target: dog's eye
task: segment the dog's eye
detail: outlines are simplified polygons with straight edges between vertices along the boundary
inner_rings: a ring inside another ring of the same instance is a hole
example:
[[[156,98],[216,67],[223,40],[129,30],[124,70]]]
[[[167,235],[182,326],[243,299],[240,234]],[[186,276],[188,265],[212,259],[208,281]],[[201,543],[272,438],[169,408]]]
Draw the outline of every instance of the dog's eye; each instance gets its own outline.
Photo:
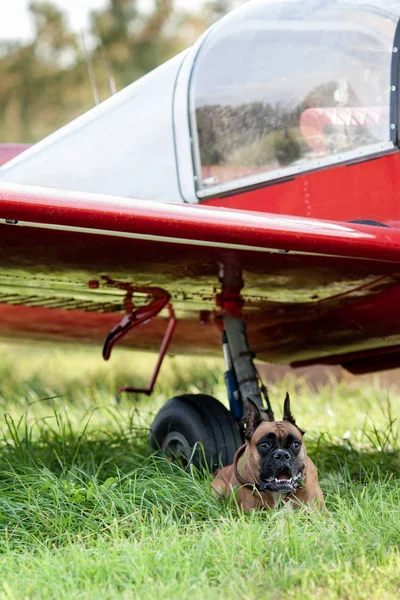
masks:
[[[263,443],[259,444],[259,447],[264,449],[268,449],[270,447],[270,443],[268,442],[261,442]]]
[[[295,441],[292,443],[292,447],[296,450],[300,448],[300,443],[298,441]]]

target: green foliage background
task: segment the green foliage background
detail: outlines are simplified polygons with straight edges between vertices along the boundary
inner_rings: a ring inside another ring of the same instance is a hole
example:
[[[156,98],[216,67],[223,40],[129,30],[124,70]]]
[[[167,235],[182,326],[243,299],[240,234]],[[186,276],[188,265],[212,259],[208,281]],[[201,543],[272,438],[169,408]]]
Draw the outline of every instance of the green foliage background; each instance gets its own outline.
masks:
[[[30,5],[30,16],[33,21],[35,34],[31,42],[0,42],[0,142],[35,142],[57,129],[93,106],[94,102],[81,34],[70,30],[66,16],[58,7],[50,2],[33,1]],[[90,30],[85,33],[85,43],[93,62],[94,73],[100,99],[106,99],[110,94],[110,83],[119,90],[164,62],[188,46],[215,20],[227,12],[233,6],[233,0],[212,0],[200,6],[194,1],[188,1],[186,10],[177,9],[173,0],[154,0],[152,9],[146,12],[140,11],[138,0],[110,0],[105,9],[93,11],[90,16]]]

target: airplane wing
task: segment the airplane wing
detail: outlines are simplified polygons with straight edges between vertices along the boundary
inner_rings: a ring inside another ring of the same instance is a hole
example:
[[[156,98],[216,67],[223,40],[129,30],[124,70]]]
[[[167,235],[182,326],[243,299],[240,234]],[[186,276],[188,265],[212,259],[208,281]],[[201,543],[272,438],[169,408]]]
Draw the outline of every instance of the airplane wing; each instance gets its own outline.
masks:
[[[390,348],[390,362],[400,364],[400,321],[398,314],[400,266],[399,191],[398,29],[400,0],[387,7],[348,6],[342,3],[320,4],[296,3],[295,19],[285,3],[247,2],[216,24],[190,48],[43,140],[8,161],[0,168],[1,269],[0,278],[0,336],[106,343],[104,356],[110,355],[107,340],[146,349],[157,348],[172,310],[178,320],[170,351],[210,353],[220,349],[221,291],[220,275],[227,265],[235,264],[244,278],[244,311],[251,347],[260,359],[286,363],[338,362],[359,370]],[[141,327],[124,337],[134,307]]]
[[[252,347],[260,359],[286,363],[328,361],[331,356],[361,353],[368,349],[400,345],[400,320],[395,309],[400,291],[400,230],[390,228],[332,222],[263,213],[254,213],[202,205],[172,204],[11,184],[0,184],[1,251],[0,302],[0,335],[4,337],[95,342],[100,343],[121,318],[129,284],[137,306],[145,304],[146,290],[156,287],[169,293],[178,321],[170,352],[214,353],[220,350],[218,295],[220,265],[233,260],[242,269],[244,281],[244,308]],[[148,349],[157,349],[166,323],[163,318],[149,322],[121,341],[125,345]]]

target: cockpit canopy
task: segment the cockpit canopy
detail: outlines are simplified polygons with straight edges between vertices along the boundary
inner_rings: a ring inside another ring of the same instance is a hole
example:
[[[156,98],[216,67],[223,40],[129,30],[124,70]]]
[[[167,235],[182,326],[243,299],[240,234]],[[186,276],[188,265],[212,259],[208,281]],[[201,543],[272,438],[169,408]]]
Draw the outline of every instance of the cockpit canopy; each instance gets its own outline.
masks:
[[[399,97],[400,0],[250,0],[215,24],[195,45],[18,156],[0,168],[0,181],[170,202],[196,202],[200,199],[290,178],[302,173],[338,164],[370,159],[398,149]]]
[[[391,102],[397,94],[397,74],[392,73],[396,29],[400,11],[400,0],[349,0],[343,1],[321,0],[265,0],[249,2],[223,19],[212,28],[201,46],[192,72],[190,100],[192,134],[195,140],[194,161],[197,179],[197,192],[199,197],[290,175],[354,157],[377,153],[393,146],[395,124],[391,118]]]

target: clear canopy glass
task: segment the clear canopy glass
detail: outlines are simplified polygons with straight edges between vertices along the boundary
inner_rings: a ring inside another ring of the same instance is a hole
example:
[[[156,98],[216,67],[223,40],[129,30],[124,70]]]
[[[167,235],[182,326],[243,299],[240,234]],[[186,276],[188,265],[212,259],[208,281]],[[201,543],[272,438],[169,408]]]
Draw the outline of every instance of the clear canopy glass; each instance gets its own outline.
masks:
[[[201,47],[193,69],[190,94],[191,123],[194,140],[194,159],[199,196],[250,185],[346,159],[354,154],[366,155],[376,153],[379,148],[391,146],[390,104],[393,94],[391,76],[394,39],[400,11],[400,0],[253,0],[224,18],[212,28]]]

